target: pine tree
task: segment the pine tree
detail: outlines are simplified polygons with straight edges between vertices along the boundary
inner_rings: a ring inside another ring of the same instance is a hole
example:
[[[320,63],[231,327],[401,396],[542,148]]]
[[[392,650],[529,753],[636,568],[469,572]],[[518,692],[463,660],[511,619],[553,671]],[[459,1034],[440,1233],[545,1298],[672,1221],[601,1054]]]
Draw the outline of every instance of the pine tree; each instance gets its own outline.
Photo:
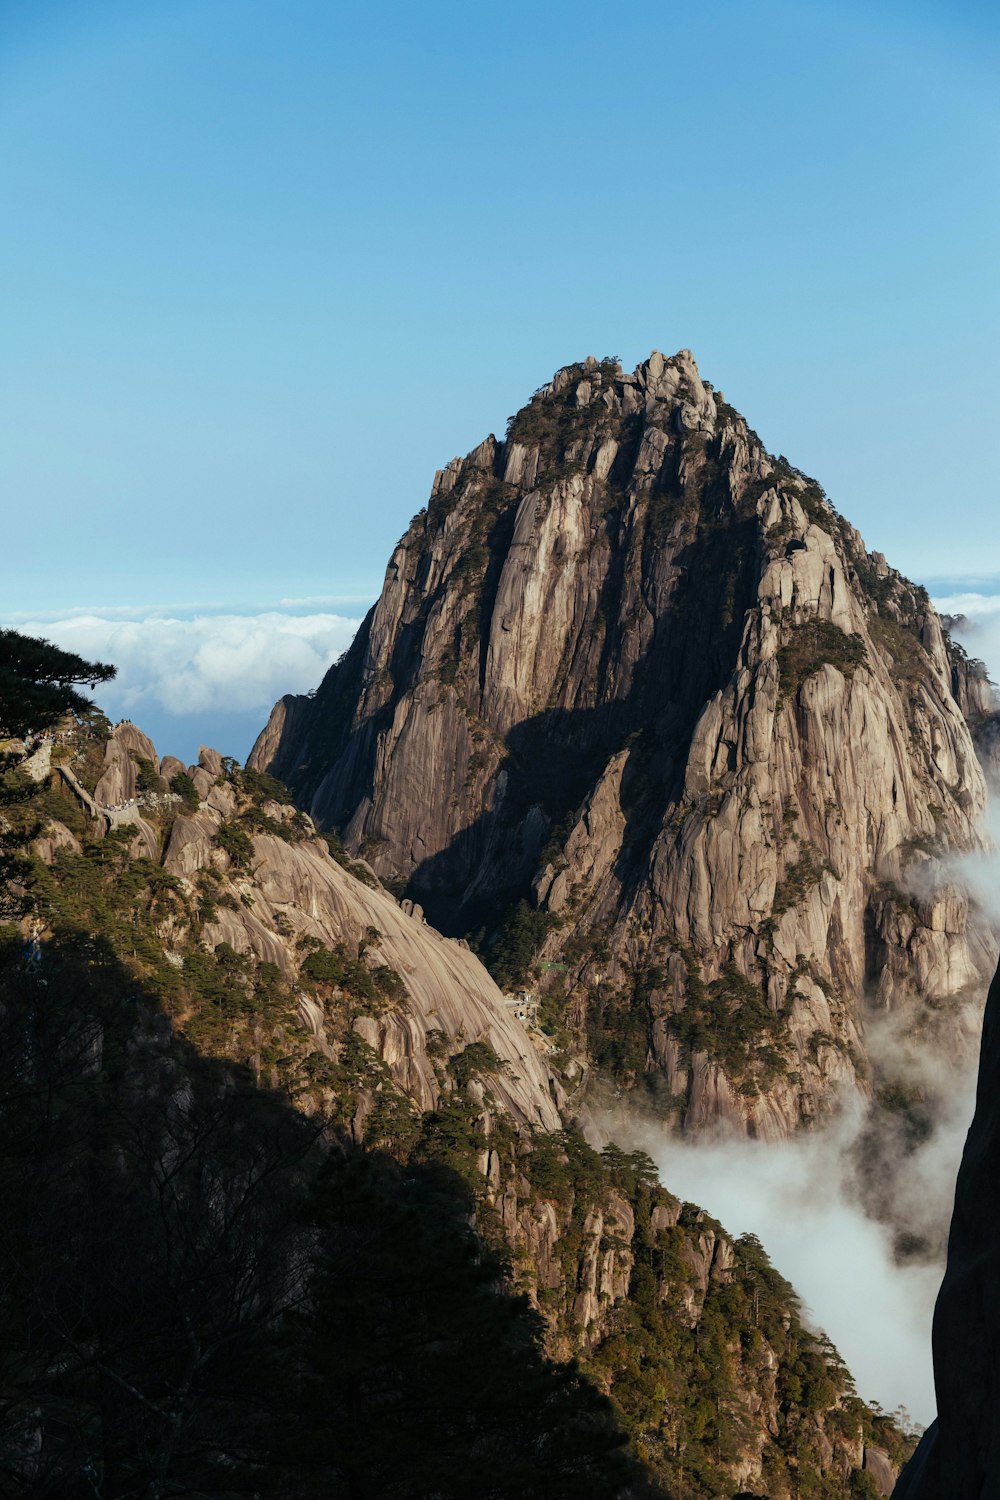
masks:
[[[116,667],[105,663],[89,662],[74,653],[64,651],[45,639],[25,636],[14,630],[0,630],[0,737],[18,738],[50,728],[67,712],[86,713],[93,705],[77,688],[88,683],[92,690],[100,683],[106,683],[116,676]]]

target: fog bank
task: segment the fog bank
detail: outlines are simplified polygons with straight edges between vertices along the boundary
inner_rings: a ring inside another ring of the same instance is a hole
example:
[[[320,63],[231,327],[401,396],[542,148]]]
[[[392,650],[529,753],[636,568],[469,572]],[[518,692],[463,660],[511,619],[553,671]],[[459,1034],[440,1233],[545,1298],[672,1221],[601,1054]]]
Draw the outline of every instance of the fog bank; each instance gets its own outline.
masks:
[[[826,1332],[849,1365],[861,1396],[890,1410],[903,1405],[918,1422],[926,1425],[935,1415],[930,1333],[933,1308],[944,1262],[898,1264],[893,1252],[894,1230],[867,1217],[858,1195],[855,1159],[865,1120],[860,1101],[827,1128],[776,1145],[723,1136],[694,1143],[647,1133],[635,1139],[654,1157],[669,1191],[708,1210],[733,1236],[749,1232],[757,1235],[775,1266],[801,1295],[809,1321]],[[956,1098],[952,1114],[908,1163],[899,1163],[899,1192],[922,1206],[921,1219],[946,1226],[953,1199],[955,1177],[974,1101],[967,1087]]]
[[[194,761],[201,742],[243,761],[278,696],[315,690],[333,660],[349,646],[361,620],[326,610],[284,608],[239,612],[160,612],[130,617],[115,612],[83,611],[9,621],[22,633],[44,637],[91,660],[111,661],[118,667],[118,677],[95,693],[97,702],[110,718],[131,717],[152,739],[160,755],[175,754],[186,762]]]

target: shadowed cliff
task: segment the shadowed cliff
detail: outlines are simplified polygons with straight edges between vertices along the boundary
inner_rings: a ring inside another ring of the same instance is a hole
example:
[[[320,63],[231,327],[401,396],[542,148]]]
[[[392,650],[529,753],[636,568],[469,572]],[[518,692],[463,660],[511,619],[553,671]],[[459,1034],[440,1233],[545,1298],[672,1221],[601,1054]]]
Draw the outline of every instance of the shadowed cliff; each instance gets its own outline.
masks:
[[[392,556],[381,596],[348,652],[311,696],[281,699],[250,760],[286,779],[301,805],[446,931],[472,940],[506,989],[528,989],[573,1078],[595,1062],[672,1124],[694,1131],[724,1120],[753,1135],[779,1138],[835,1109],[844,1090],[873,1088],[864,1026],[870,1005],[944,1023],[952,1049],[968,1044],[962,1020],[981,1003],[997,956],[987,925],[940,873],[939,855],[978,847],[986,789],[967,721],[993,705],[985,673],[949,640],[926,595],[867,547],[814,481],[765,446],[683,350],[668,360],[656,352],[633,372],[594,358],[563,369],[512,418],[504,442],[491,437],[437,474],[428,507],[414,518]]]
[[[660,1495],[621,1449],[625,1439],[608,1403],[575,1370],[544,1358],[538,1314],[500,1289],[504,1265],[469,1229],[475,1199],[463,1178],[440,1160],[411,1161],[405,1171],[385,1152],[360,1149],[324,1119],[307,1120],[279,1093],[257,1088],[249,1070],[197,1055],[102,939],[64,933],[32,951],[8,929],[0,937],[0,1178],[4,1207],[0,1262],[4,1349],[0,1361],[0,1492],[11,1500],[244,1495],[349,1500],[554,1496]]]
[[[790,1500],[807,1477],[817,1500],[864,1493],[873,1464],[899,1462],[910,1446],[894,1422],[860,1401],[834,1348],[807,1327],[795,1295],[751,1236],[734,1239],[701,1210],[670,1195],[644,1154],[595,1149],[557,1114],[541,1058],[470,952],[439,937],[389,898],[366,867],[329,852],[277,783],[203,750],[199,767],[160,760],[134,725],[112,729],[97,716],[35,747],[0,787],[6,926],[0,928],[0,1310],[7,1339],[0,1357],[0,1489],[13,1500],[279,1494],[412,1499],[657,1493],[710,1498],[748,1487]],[[101,806],[124,795],[129,819],[110,827]]]
[[[938,1419],[928,1431],[894,1491],[895,1500],[991,1500],[1000,1495],[1000,971],[990,990],[985,1016],[975,1118],[969,1132],[959,1174],[949,1242],[947,1269],[936,1307],[933,1338]]]

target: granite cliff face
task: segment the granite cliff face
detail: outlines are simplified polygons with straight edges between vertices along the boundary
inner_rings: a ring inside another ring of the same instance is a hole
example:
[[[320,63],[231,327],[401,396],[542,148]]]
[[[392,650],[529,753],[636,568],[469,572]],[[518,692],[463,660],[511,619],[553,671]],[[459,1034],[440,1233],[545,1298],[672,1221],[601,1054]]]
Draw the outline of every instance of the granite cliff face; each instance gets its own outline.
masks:
[[[893,1422],[859,1400],[836,1350],[804,1324],[796,1297],[752,1237],[734,1238],[701,1210],[670,1195],[643,1154],[593,1148],[574,1125],[547,1057],[471,951],[437,933],[295,809],[276,781],[203,749],[195,767],[164,758],[133,725],[107,732],[83,727],[51,745],[0,820],[6,841],[25,849],[17,870],[22,927],[0,927],[0,1020],[5,1132],[0,1169],[6,1200],[37,1238],[39,1202],[58,1220],[59,1209],[34,1186],[39,1158],[58,1182],[110,1178],[110,1215],[144,1211],[151,1181],[168,1201],[167,1243],[153,1214],[157,1272],[185,1310],[191,1244],[212,1287],[268,1261],[247,1224],[217,1264],[212,1236],[222,1184],[251,1196],[274,1172],[282,1209],[259,1230],[280,1262],[268,1270],[277,1287],[306,1274],[314,1247],[334,1239],[333,1277],[343,1303],[332,1347],[344,1348],[376,1274],[383,1274],[356,1358],[305,1380],[323,1393],[316,1430],[332,1436],[319,1459],[305,1395],[272,1412],[268,1393],[328,1355],[308,1336],[287,1370],[254,1396],[268,1422],[238,1439],[244,1460],[278,1442],[278,1494],[335,1493],[345,1447],[361,1442],[361,1490],[379,1468],[383,1411],[414,1320],[416,1348],[450,1351],[445,1361],[481,1361],[474,1334],[445,1326],[472,1293],[452,1280],[465,1264],[490,1301],[521,1293],[497,1319],[525,1319],[520,1345],[576,1395],[556,1427],[579,1411],[589,1447],[531,1475],[547,1494],[708,1497],[746,1487],[788,1500],[806,1484],[819,1499],[887,1491],[912,1444]],[[87,1310],[111,1283],[119,1310],[135,1292],[127,1263],[104,1275],[108,1230],[75,1213],[87,1243],[40,1259],[37,1284],[19,1268],[13,1322],[57,1286],[69,1323],[45,1322],[49,1361],[14,1362],[8,1381],[17,1424],[0,1442],[8,1472],[115,1472],[122,1454],[99,1436],[115,1422],[99,1401],[108,1376],[178,1412],[161,1361],[176,1358],[173,1331],[129,1342],[113,1316],[81,1354],[74,1298]],[[190,1477],[234,1419],[232,1373],[202,1359],[199,1329],[180,1438],[160,1455]],[[464,1390],[449,1388],[444,1411],[411,1435],[447,1495],[463,1440],[471,1463],[484,1442]],[[231,1297],[247,1324],[224,1334],[258,1358],[264,1329],[241,1281]],[[306,1230],[308,1176],[334,1197],[330,1220]],[[358,1370],[371,1357],[380,1398],[357,1404]],[[107,1148],[108,1130],[124,1131],[137,1183]],[[159,1418],[148,1430],[130,1417],[137,1444],[161,1444]],[[434,1420],[456,1423],[458,1449],[436,1442]],[[24,1128],[38,1108],[72,1129]],[[307,1171],[299,1145],[305,1126],[321,1161]],[[488,1471],[497,1495],[537,1492],[497,1481],[503,1463]],[[178,1155],[196,1168],[175,1202]],[[61,1374],[70,1351],[75,1373],[69,1404]],[[287,1166],[266,1156],[288,1134]],[[71,1409],[76,1436],[69,1450],[59,1444]],[[458,1259],[435,1292],[435,1266]],[[629,1437],[629,1460],[612,1461],[621,1437]],[[420,1476],[392,1493],[423,1495]],[[488,1401],[488,1431],[497,1421],[495,1392]],[[51,1067],[54,1106],[41,1083]],[[75,1170],[55,1170],[69,1149]],[[289,1419],[303,1438],[287,1443]]]
[[[170,756],[161,764],[150,741],[126,721],[115,728],[104,745],[91,807],[109,809],[93,821],[122,829],[134,858],[153,856],[178,897],[164,907],[158,927],[168,961],[181,966],[193,940],[208,953],[221,949],[276,969],[294,989],[297,1020],[310,1044],[332,1057],[338,1044],[325,1031],[323,1005],[300,974],[311,953],[347,948],[374,973],[393,974],[392,995],[357,999],[350,1026],[385,1064],[395,1084],[419,1109],[432,1109],[441,1098],[440,1083],[427,1050],[428,1034],[446,1051],[478,1042],[496,1061],[489,1085],[500,1106],[519,1127],[559,1128],[557,1089],[548,1067],[507,1005],[493,980],[467,946],[441,936],[416,913],[402,910],[363,863],[337,862],[312,825],[288,803],[282,787],[246,780],[214,750],[202,748],[198,765],[187,769]],[[58,850],[78,843],[70,829],[55,819],[38,845],[38,853],[51,864]],[[65,761],[60,773],[78,799],[82,793],[71,761]],[[187,785],[188,801],[179,801],[171,789],[180,773]],[[363,1112],[352,1125],[363,1137]],[[139,789],[145,766],[145,792]]]
[[[967,722],[993,708],[986,677],[951,644],[925,594],[889,567],[830,506],[818,484],[773,455],[683,351],[669,360],[655,353],[632,374],[595,359],[562,370],[512,420],[504,443],[492,438],[436,475],[432,497],[395,549],[380,598],[349,650],[312,696],[279,701],[250,762],[283,778],[320,826],[330,828],[444,930],[473,937],[507,987],[525,989],[569,1081],[595,1063],[627,1089],[641,1085],[661,1117],[693,1130],[723,1118],[752,1133],[779,1137],[830,1109],[843,1087],[872,1087],[864,1033],[867,1011],[930,1008],[966,1047],[996,953],[992,937],[961,892],[936,875],[935,855],[978,847],[986,789]]]

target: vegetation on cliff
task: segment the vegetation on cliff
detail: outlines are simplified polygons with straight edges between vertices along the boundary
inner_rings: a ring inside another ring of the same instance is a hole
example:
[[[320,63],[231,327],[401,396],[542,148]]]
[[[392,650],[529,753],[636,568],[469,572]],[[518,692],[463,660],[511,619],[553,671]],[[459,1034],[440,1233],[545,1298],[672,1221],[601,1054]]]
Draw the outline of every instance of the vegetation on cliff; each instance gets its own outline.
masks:
[[[503,987],[527,994],[570,1079],[595,1066],[690,1130],[723,1118],[753,1134],[786,1133],[833,1110],[845,1086],[868,1091],[877,1062],[865,1046],[865,1016],[872,994],[938,1010],[989,979],[993,939],[976,911],[951,928],[922,915],[906,952],[879,892],[924,881],[927,850],[978,848],[986,789],[969,726],[992,743],[992,699],[983,672],[950,643],[925,593],[867,547],[817,483],[762,441],[682,351],[668,359],[656,352],[629,374],[613,359],[568,364],[511,419],[503,442],[491,437],[436,475],[432,496],[395,549],[381,597],[347,653],[310,697],[282,699],[251,760],[286,777],[299,803],[443,930],[468,938]]]
[[[177,875],[161,862],[188,807],[151,774],[140,811],[158,852],[138,823],[104,831],[60,773],[37,784],[8,772],[4,828],[20,859],[17,884],[25,911],[0,940],[3,1107],[4,1434],[0,1466],[11,1497],[203,1494],[442,1496],[730,1495],[742,1485],[781,1495],[840,1496],[858,1489],[865,1443],[899,1455],[906,1444],[896,1427],[858,1401],[835,1353],[803,1325],[793,1294],[752,1241],[731,1243],[718,1226],[659,1187],[647,1158],[592,1150],[574,1130],[554,1135],[519,1127],[494,1096],[506,1063],[483,1041],[426,1034],[437,1085],[432,1106],[418,1106],[371,1041],[379,1016],[407,1015],[407,980],[378,960],[378,931],[332,946],[272,929],[283,965],[211,940],[221,914],[265,908],[255,877],[257,822],[286,818],[289,838],[309,836],[274,786],[221,762],[213,778],[197,767],[187,779],[224,805],[226,840],[209,843],[201,870]],[[91,756],[94,740],[82,729],[68,756]]]

